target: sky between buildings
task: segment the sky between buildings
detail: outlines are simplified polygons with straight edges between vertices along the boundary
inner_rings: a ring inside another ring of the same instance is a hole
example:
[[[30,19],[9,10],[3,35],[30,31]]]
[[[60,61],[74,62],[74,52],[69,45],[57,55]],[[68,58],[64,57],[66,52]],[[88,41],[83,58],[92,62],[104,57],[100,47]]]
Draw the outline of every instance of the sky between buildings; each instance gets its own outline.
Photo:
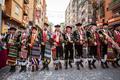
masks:
[[[65,11],[68,5],[70,0],[46,0],[47,4],[47,14],[49,22],[52,22],[54,24],[60,24],[60,23],[65,21]]]

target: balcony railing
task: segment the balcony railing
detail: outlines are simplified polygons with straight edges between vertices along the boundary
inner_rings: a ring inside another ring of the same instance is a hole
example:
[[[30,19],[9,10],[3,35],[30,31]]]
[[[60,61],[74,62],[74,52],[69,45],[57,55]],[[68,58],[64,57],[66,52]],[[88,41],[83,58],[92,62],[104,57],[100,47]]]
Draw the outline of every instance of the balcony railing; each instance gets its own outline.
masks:
[[[29,4],[29,0],[24,0],[24,4]]]
[[[118,9],[119,6],[120,8],[120,0],[113,0],[110,5],[109,8],[109,9],[114,10],[114,9]]]

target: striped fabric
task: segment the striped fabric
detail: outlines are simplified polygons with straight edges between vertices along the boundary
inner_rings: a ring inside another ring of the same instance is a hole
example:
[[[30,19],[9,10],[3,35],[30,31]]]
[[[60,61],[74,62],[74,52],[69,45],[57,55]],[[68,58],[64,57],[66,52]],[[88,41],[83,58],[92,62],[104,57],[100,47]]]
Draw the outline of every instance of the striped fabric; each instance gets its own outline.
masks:
[[[38,43],[39,42],[35,42],[35,44],[34,44],[32,49],[31,50],[31,55],[34,56],[40,56],[40,47]]]
[[[8,58],[6,64],[11,65],[15,65],[16,64],[17,52],[17,47],[13,46],[15,45],[10,45],[9,47],[9,51]]]
[[[51,59],[51,55],[52,57],[51,52],[51,47],[49,42],[46,43],[45,52],[45,57],[49,59]]]
[[[115,57],[114,52],[113,54],[113,49],[111,44],[109,44],[108,47],[107,51],[108,59],[114,59]]]
[[[32,57],[32,59],[31,63],[34,65],[35,64],[39,64],[39,58],[35,57]]]
[[[26,59],[27,57],[27,55],[28,51],[24,49],[21,49],[20,55],[19,53],[20,58]]]

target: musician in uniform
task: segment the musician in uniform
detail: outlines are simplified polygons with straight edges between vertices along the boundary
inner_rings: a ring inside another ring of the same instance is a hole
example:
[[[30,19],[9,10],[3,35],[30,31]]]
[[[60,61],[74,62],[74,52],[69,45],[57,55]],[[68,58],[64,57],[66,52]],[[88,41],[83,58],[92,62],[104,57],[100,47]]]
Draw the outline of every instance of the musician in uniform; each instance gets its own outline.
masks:
[[[69,68],[68,67],[68,62],[69,64],[69,65],[72,69],[72,64],[71,64],[73,61],[73,55],[74,57],[73,52],[73,38],[72,27],[70,26],[66,26],[66,31],[64,35],[64,40],[65,44],[64,44],[65,58],[65,69]]]
[[[83,49],[84,37],[84,33],[82,28],[82,24],[80,23],[78,23],[76,24],[77,30],[73,32],[74,37],[75,47],[76,55],[75,53],[76,60],[76,64],[78,71],[80,69],[79,64],[82,68],[83,67],[83,63],[82,65],[83,59],[82,61],[83,55]]]
[[[120,54],[119,56],[120,50],[120,32],[115,29],[118,27],[115,27],[110,30],[111,32],[112,37],[111,35],[111,37],[114,41],[117,46],[118,47],[111,45],[113,46],[113,50],[115,57],[114,56],[114,61],[112,62],[112,66],[116,68],[116,67],[120,67],[119,61],[120,59]]]
[[[54,58],[55,70],[61,69],[62,67],[62,65],[60,61],[61,57],[61,56],[63,53],[63,46],[62,48],[63,37],[62,32],[60,30],[60,25],[55,25],[55,31],[52,36],[52,38],[54,42],[53,44],[54,44],[56,51],[56,56],[53,56]]]
[[[51,44],[51,32],[48,31],[48,26],[50,25],[46,23],[44,23],[44,26],[41,33],[41,60],[42,60],[42,64],[43,64],[43,66],[41,70],[44,70],[45,69],[49,70],[49,66],[48,66],[50,62],[50,55],[51,55],[50,52],[52,51],[50,50],[50,44]],[[47,50],[46,49],[47,49]],[[47,52],[46,52],[47,51]]]
[[[42,61],[44,59],[45,55],[45,44],[47,41],[48,30],[47,30],[49,25],[46,23],[44,23],[44,27],[43,28],[41,38],[42,36],[41,41],[41,51]]]
[[[108,28],[108,24],[106,23],[103,24],[104,29],[99,31],[98,34],[99,32],[100,42],[100,46],[101,58],[102,58],[101,61],[101,67],[104,68],[109,68],[108,64],[107,63],[107,56],[108,46],[108,42],[107,37],[103,34],[105,33],[105,29]]]
[[[96,39],[97,41],[96,34],[96,24],[95,23],[91,23],[89,27],[90,27],[88,31],[86,33],[87,40],[88,48],[88,65],[89,69],[96,68],[95,64],[96,60],[97,52],[97,43]]]
[[[18,44],[19,40],[18,38],[17,40],[16,31],[17,29],[14,27],[10,27],[9,32],[10,33],[6,35],[5,40],[7,46],[8,52],[8,58],[6,64],[10,66],[10,72],[15,72],[16,70],[16,63],[18,52]],[[16,41],[18,40],[18,42]]]

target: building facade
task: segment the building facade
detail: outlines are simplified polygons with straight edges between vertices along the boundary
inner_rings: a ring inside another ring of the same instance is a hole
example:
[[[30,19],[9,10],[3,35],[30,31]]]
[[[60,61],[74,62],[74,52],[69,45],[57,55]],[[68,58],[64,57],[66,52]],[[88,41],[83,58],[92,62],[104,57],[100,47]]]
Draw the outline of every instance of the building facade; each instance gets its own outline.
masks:
[[[77,18],[78,14],[77,5],[78,7],[77,3],[78,5],[77,1],[79,0],[70,0],[69,4],[66,9],[65,14],[65,25],[68,25],[73,26],[77,23],[78,17]]]
[[[1,33],[6,33],[10,27],[14,27],[18,28],[20,28],[18,27],[22,25],[23,13],[23,8],[24,0],[5,0],[4,5],[4,7],[2,17],[2,29]]]
[[[68,25],[66,24],[75,26],[76,23],[81,22],[83,25],[84,26],[90,25],[88,24],[94,21],[92,20],[93,18],[93,9],[92,5],[91,0],[70,0],[70,2],[65,12],[65,25]]]
[[[37,25],[42,28],[44,25],[46,18],[47,18],[46,13],[46,8],[47,4],[46,6],[46,0],[36,0],[35,7],[35,12],[34,19],[35,25]]]
[[[0,33],[4,33],[3,34],[9,31],[7,30],[11,27],[15,27],[19,29],[20,29],[21,25],[23,27],[27,27],[31,25],[31,24],[34,25],[39,25],[37,26],[42,27],[44,26],[44,22],[48,20],[46,16],[46,0],[4,0],[4,6],[1,7],[3,7],[2,10],[3,14],[2,12],[2,18],[1,22],[2,26]]]
[[[112,15],[108,21],[109,25],[112,26],[120,26],[120,0],[112,0],[108,8],[109,8],[110,11],[112,11]],[[107,1],[108,0],[106,0],[106,1]]]
[[[97,21],[96,22],[99,27],[102,27],[103,23],[109,23],[109,21],[111,18],[113,14],[111,10],[110,11],[109,6],[112,0],[99,0],[97,3],[98,7],[97,14],[96,13],[97,19]]]

